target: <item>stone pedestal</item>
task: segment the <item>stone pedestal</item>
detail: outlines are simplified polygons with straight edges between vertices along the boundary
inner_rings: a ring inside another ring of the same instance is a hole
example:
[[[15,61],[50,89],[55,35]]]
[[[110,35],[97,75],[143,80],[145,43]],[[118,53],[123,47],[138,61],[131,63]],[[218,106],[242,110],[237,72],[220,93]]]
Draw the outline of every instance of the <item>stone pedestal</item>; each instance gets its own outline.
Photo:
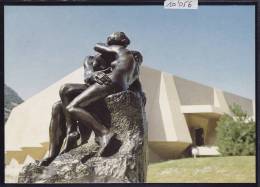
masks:
[[[96,153],[100,147],[93,141],[80,146],[64,154],[60,155],[47,167],[42,167],[37,165],[38,161],[31,163],[23,168],[19,175],[18,183],[78,183],[101,182],[146,182],[147,162],[147,123],[145,115],[144,106],[141,96],[131,91],[126,91],[108,96],[105,101],[111,116],[111,129],[116,135],[105,150],[102,156],[97,156]]]

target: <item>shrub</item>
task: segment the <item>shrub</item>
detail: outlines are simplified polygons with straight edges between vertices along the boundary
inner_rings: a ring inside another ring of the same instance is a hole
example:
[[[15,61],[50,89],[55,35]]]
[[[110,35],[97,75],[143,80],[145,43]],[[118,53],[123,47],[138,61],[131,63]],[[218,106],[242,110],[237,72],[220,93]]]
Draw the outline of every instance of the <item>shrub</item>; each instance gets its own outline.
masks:
[[[255,123],[248,115],[247,113],[243,111],[239,105],[234,104],[233,106],[229,106],[233,114],[233,116],[226,114],[225,114],[219,118],[221,119],[217,122],[217,129],[216,127],[217,132],[216,143],[219,148],[220,153],[223,155],[255,155],[255,142],[256,138]]]

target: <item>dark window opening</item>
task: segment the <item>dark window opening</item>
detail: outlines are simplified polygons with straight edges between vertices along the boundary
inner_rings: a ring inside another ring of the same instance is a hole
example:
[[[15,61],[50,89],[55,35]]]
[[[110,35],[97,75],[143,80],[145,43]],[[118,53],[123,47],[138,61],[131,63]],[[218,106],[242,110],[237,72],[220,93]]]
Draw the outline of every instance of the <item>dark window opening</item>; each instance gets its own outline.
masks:
[[[198,146],[204,145],[204,132],[203,128],[196,128],[195,131],[195,145]]]

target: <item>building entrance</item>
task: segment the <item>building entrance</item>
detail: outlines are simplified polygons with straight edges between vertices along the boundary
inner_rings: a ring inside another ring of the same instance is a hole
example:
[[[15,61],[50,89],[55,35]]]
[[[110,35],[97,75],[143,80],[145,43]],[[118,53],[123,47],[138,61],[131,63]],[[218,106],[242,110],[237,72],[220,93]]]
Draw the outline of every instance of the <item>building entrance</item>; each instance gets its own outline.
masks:
[[[196,128],[195,131],[195,142],[196,146],[199,146],[204,145],[204,132],[203,128]]]

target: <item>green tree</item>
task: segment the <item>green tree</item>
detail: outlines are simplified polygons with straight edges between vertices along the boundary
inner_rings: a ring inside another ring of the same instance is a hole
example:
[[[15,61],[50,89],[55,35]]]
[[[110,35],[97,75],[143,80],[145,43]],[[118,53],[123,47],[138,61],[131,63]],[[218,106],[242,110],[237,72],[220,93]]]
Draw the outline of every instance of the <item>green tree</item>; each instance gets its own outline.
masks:
[[[249,116],[246,112],[242,110],[240,106],[236,104],[232,105],[230,108],[233,114],[233,116],[226,114],[225,114],[219,118],[221,119],[217,122],[217,129],[216,127],[217,132],[216,143],[219,148],[220,153],[222,153],[222,155],[255,155],[255,142],[256,138],[255,123]]]

